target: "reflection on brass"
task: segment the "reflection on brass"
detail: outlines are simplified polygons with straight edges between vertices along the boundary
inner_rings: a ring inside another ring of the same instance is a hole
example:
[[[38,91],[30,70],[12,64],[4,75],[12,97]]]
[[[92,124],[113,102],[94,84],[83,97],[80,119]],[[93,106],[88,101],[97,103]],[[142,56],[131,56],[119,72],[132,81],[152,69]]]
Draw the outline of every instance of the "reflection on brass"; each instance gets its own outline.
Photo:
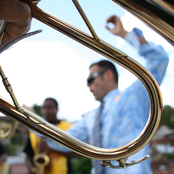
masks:
[[[1,44],[4,34],[5,21],[4,20],[0,20],[0,47],[1,45]]]
[[[101,40],[97,35],[91,25],[82,9],[76,0],[73,1],[80,14],[91,32],[92,36],[90,36],[76,28],[55,17],[39,8],[26,0],[21,0],[30,6],[33,17],[84,45],[97,52],[125,68],[131,72],[139,78],[147,89],[149,95],[151,106],[149,117],[147,122],[143,130],[136,138],[126,145],[122,147],[110,149],[106,149],[92,146],[81,141],[67,134],[63,131],[45,121],[39,116],[22,107],[18,107],[16,98],[12,94],[14,104],[11,103],[0,97],[0,111],[5,114],[24,124],[30,128],[62,145],[83,156],[99,160],[102,160],[102,165],[107,167],[116,168],[124,168],[141,162],[147,159],[148,155],[136,161],[126,162],[126,158],[136,153],[146,146],[152,138],[156,132],[160,123],[163,104],[162,103],[162,99],[159,87],[155,79],[144,67],[116,48]],[[174,17],[169,13],[162,9],[155,6],[155,1],[151,0],[131,0],[113,0],[113,1],[143,20],[148,25],[164,37],[172,44],[174,43],[174,36],[173,24],[170,20],[174,21]],[[24,38],[26,34],[0,48],[0,53],[12,45],[19,40]],[[151,3],[151,7],[155,7],[159,13],[159,15],[156,11],[152,11],[143,8],[143,3]],[[119,165],[114,167],[109,161],[117,160]],[[163,14],[162,18],[160,13],[164,14],[171,18],[165,18]]]

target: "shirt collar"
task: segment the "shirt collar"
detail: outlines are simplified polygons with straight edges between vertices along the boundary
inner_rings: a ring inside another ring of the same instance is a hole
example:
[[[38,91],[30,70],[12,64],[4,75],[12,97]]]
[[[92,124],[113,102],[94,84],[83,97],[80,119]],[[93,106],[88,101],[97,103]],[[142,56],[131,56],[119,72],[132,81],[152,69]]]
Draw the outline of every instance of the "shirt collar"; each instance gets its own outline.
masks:
[[[110,98],[112,98],[119,94],[120,92],[121,91],[117,88],[110,91],[110,92],[105,95],[102,101],[105,102]]]

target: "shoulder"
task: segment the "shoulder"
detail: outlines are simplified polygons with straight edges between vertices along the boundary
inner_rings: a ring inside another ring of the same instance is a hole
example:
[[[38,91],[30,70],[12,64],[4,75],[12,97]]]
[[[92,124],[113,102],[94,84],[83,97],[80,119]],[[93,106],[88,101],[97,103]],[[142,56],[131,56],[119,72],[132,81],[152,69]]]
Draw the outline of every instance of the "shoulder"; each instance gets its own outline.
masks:
[[[66,130],[72,126],[72,123],[68,122],[64,120],[61,120],[60,123],[56,124],[57,127],[62,130]]]
[[[28,131],[31,138],[31,136],[36,136],[36,134],[31,130]]]
[[[93,110],[86,112],[83,116],[82,114],[82,118],[84,115],[84,117],[89,116],[95,111]]]

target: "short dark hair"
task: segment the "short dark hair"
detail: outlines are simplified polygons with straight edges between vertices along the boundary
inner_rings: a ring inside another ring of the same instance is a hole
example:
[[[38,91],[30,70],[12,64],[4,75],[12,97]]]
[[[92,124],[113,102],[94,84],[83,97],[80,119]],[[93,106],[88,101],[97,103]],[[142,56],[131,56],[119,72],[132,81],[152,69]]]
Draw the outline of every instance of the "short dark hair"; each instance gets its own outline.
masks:
[[[116,68],[114,64],[110,61],[105,60],[101,60],[101,61],[91,64],[89,68],[93,67],[92,66],[96,65],[102,68],[111,70],[113,72],[115,79],[115,81],[118,85],[118,73]]]
[[[53,98],[47,98],[43,101],[50,100],[52,100],[54,103],[57,109],[58,109],[58,102]]]

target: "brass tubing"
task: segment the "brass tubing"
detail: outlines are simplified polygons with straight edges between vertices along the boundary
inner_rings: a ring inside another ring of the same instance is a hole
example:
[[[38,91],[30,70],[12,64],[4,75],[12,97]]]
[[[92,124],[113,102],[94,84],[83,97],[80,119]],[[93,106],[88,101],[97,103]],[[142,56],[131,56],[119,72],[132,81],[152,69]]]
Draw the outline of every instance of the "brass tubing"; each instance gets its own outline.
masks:
[[[150,117],[142,133],[145,133],[140,135],[134,140],[128,144],[122,147],[113,149],[106,149],[95,147],[91,145],[85,143],[69,135],[63,131],[43,120],[41,117],[34,114],[26,109],[21,107],[21,109],[25,112],[23,113],[19,112],[21,111],[16,110],[15,106],[11,103],[0,97],[0,111],[6,115],[10,116],[11,117],[22,123],[28,127],[49,138],[70,149],[86,157],[101,160],[118,160],[132,155],[137,152],[149,142],[153,135],[153,134],[156,130],[160,120],[155,117],[153,119],[153,115]]]
[[[140,0],[142,1],[136,0],[112,0],[114,3],[120,6],[131,13],[142,21],[148,26],[152,29],[157,32],[162,36],[169,42],[174,46],[174,3],[172,2],[165,2],[162,0],[160,0],[156,1],[152,0],[149,2],[146,0]]]
[[[33,159],[33,163],[35,164],[36,168],[36,174],[44,174],[45,172],[45,167],[49,164],[50,160],[49,156],[45,155],[47,154],[41,153],[36,155],[35,155]]]
[[[66,147],[86,157],[105,161],[112,160],[118,160],[126,158],[136,153],[142,149],[152,138],[156,132],[160,123],[162,110],[162,99],[158,84],[152,75],[142,66],[121,52],[122,51],[117,50],[101,40],[97,40],[74,27],[69,25],[66,23],[42,10],[36,6],[25,0],[22,0],[30,5],[33,17],[55,29],[95,51],[115,62],[127,69],[138,77],[142,82],[145,86],[148,92],[150,99],[151,105],[150,114],[147,122],[145,126],[140,135],[128,144],[122,147],[110,149],[99,148],[85,143],[69,135],[63,131],[52,125],[46,122],[40,117],[34,114],[26,109],[21,107],[20,110],[17,110],[14,105],[4,99],[0,96],[0,111],[6,115],[11,117],[24,124],[30,128],[53,140]]]

